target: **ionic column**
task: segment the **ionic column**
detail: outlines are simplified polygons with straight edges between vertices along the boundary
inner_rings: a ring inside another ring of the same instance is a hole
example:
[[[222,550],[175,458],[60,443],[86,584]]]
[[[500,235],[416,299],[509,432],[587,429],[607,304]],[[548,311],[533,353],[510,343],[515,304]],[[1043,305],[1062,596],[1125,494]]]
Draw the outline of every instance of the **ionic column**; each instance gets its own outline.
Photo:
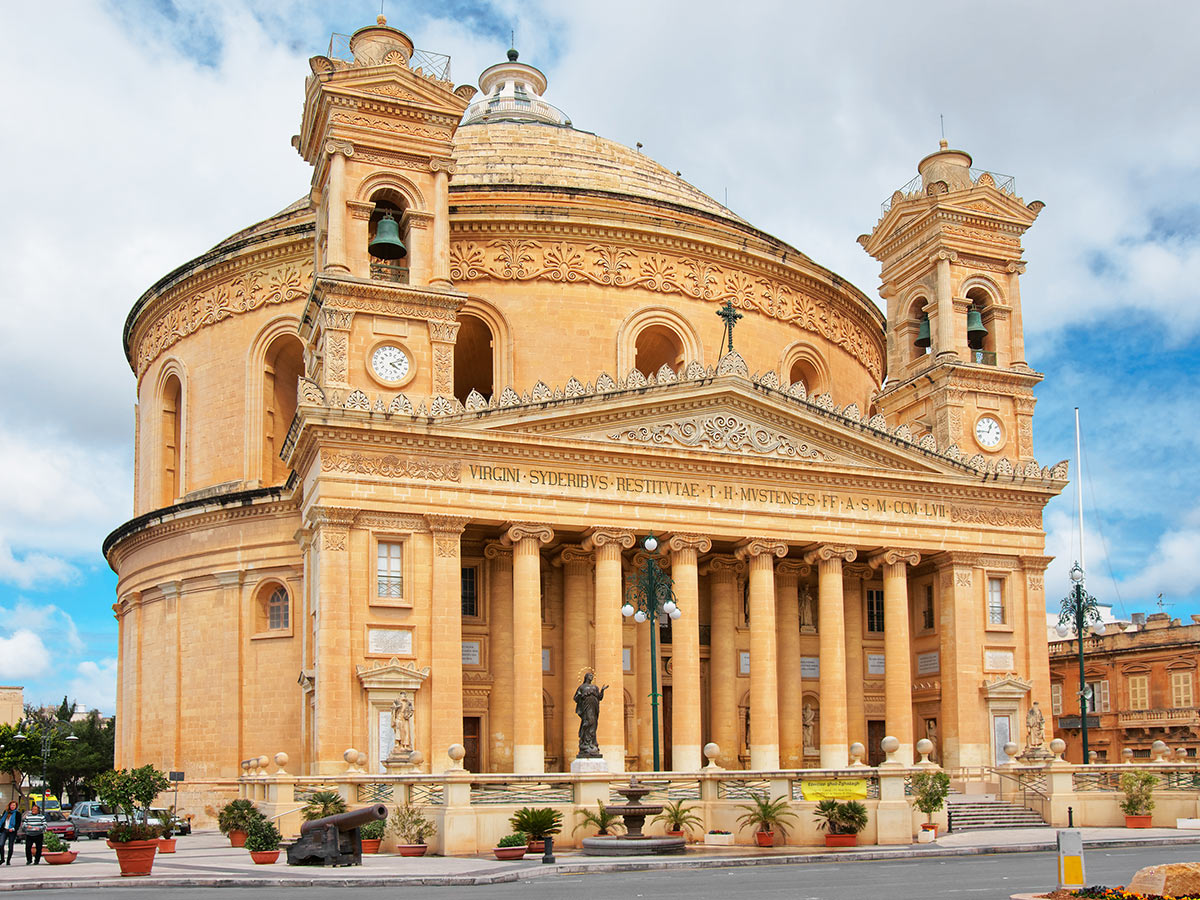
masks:
[[[738,768],[738,735],[736,624],[738,574],[745,571],[745,564],[730,557],[709,557],[702,572],[711,579],[710,648],[710,737],[720,748],[718,764],[727,769]]]
[[[437,287],[451,287],[450,272],[450,234],[448,188],[449,174],[446,167],[453,164],[448,161],[433,159],[430,164],[434,171],[434,191],[433,254],[430,284]]]
[[[434,772],[444,771],[451,764],[445,752],[449,746],[463,742],[461,579],[460,538],[468,522],[468,517],[430,514],[425,517],[432,531],[433,545],[430,636],[432,676],[429,680],[431,700],[431,736],[430,761]]]
[[[349,273],[345,244],[346,222],[346,186],[345,163],[346,158],[354,154],[353,144],[330,141],[325,144],[325,152],[331,156],[328,183],[326,207],[327,219],[325,271]]]
[[[623,620],[620,610],[622,603],[622,549],[630,549],[636,540],[631,532],[609,529],[596,529],[583,541],[583,548],[595,552],[594,655],[597,684],[610,686],[601,705],[596,740],[611,772],[623,772],[625,767],[623,640],[622,636]]]
[[[777,659],[778,667],[778,683],[785,687],[779,694],[780,761],[783,768],[798,768],[802,766],[803,716],[802,706],[803,694],[799,688],[801,657],[799,623],[798,578],[809,574],[811,567],[787,560],[776,564]]]
[[[701,741],[701,716],[699,606],[697,555],[711,550],[711,539],[696,534],[675,534],[667,542],[671,555],[672,575],[677,602],[683,615],[672,623],[673,646],[672,667],[672,769],[676,771],[693,771],[702,768]]]
[[[314,533],[314,548],[319,555],[316,617],[314,750],[313,771],[317,774],[331,774],[344,771],[343,753],[347,747],[357,746],[351,715],[352,706],[351,633],[348,626],[350,589],[349,530],[358,510],[334,507],[314,507],[309,512],[309,523]]]
[[[912,715],[910,623],[907,581],[907,567],[917,565],[921,559],[917,551],[891,549],[874,556],[869,561],[871,567],[883,567],[884,602],[885,698],[885,730],[887,735],[895,736],[901,743],[895,758],[905,765],[912,765],[914,761],[913,749],[914,735]]]
[[[835,545],[825,545],[805,554],[805,562],[818,566],[818,617],[820,672],[819,696],[820,702],[820,755],[822,768],[844,768],[848,763],[848,748],[846,710],[847,695],[845,673],[843,563],[853,561],[858,553],[852,548]]]
[[[513,705],[514,683],[513,652],[513,557],[511,548],[499,543],[488,543],[484,549],[484,554],[489,563],[489,666],[493,681],[489,699],[490,756],[491,770],[499,772],[513,772]]]
[[[749,561],[750,667],[750,714],[751,770],[778,769],[780,762],[775,593],[774,557],[784,558],[788,548],[785,542],[762,538],[752,538],[737,549],[737,556]]]
[[[540,547],[553,539],[553,530],[546,524],[513,524],[505,532],[504,541],[513,547],[513,579],[514,751],[514,772],[539,774],[545,771],[542,690]]]
[[[864,635],[863,608],[865,604],[865,576],[871,571],[863,565],[844,566],[843,574],[846,680],[846,702],[847,742],[867,744],[867,733],[865,703],[865,675],[863,639]]]
[[[588,589],[591,572],[592,555],[577,547],[568,546],[554,560],[554,565],[562,567],[564,574],[563,597],[563,652],[560,676],[561,688],[563,752],[562,769],[567,772],[578,750],[578,719],[569,713],[574,707],[574,693],[582,679],[583,670],[589,665],[588,626],[590,609]]]

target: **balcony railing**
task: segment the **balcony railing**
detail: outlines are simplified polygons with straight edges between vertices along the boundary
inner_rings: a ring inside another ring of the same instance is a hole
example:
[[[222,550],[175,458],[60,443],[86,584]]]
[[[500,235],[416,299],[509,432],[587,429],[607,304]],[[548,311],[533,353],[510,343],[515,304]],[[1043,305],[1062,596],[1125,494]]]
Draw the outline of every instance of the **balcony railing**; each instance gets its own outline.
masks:
[[[409,268],[380,262],[372,260],[370,264],[370,276],[372,280],[377,280],[403,284],[409,284]]]
[[[1118,722],[1120,727],[1161,727],[1187,725],[1200,725],[1200,712],[1195,708],[1157,708],[1153,709],[1121,711],[1118,715]]]

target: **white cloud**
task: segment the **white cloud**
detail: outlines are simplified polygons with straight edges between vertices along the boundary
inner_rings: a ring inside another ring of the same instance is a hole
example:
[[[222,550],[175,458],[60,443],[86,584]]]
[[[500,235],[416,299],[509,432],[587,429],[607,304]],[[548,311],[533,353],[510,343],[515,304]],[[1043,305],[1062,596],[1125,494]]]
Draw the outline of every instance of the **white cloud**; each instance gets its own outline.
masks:
[[[1146,603],[1147,611],[1156,611],[1148,608],[1159,594],[1166,600],[1194,595],[1200,591],[1200,566],[1196,565],[1200,557],[1200,516],[1193,514],[1187,522],[1162,534],[1144,567],[1125,580],[1122,586],[1125,592],[1147,599]]]
[[[113,658],[103,658],[99,662],[88,660],[79,663],[76,670],[77,674],[70,682],[67,689],[67,695],[78,704],[79,708],[90,710],[94,708],[108,714],[115,712],[117,668],[117,660]]]
[[[0,581],[14,584],[23,589],[40,588],[61,584],[68,584],[78,579],[78,570],[63,559],[54,557],[38,552],[28,552],[20,556],[14,555],[11,548],[0,539]]]
[[[8,628],[31,632],[40,635],[49,640],[53,646],[77,652],[83,649],[84,645],[73,618],[68,612],[53,604],[31,602],[20,598],[12,608],[0,607],[0,619]]]
[[[47,672],[55,662],[42,639],[37,633],[25,628],[20,628],[7,637],[0,637],[0,678],[8,682],[24,683]]]

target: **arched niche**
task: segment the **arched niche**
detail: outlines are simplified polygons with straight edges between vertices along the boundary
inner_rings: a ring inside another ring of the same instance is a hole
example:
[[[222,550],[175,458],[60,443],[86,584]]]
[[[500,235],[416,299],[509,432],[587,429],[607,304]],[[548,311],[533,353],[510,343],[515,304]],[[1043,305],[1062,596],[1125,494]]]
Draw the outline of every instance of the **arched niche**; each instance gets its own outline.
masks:
[[[781,358],[781,382],[789,388],[798,382],[804,383],[806,396],[811,397],[831,391],[831,380],[827,363],[817,347],[806,341],[796,341],[784,349]]]
[[[635,311],[619,327],[617,339],[617,371],[627,373],[636,368],[647,377],[655,374],[666,363],[672,370],[677,371],[689,363],[703,358],[703,348],[698,334],[690,322],[672,310],[665,307],[650,307]]]

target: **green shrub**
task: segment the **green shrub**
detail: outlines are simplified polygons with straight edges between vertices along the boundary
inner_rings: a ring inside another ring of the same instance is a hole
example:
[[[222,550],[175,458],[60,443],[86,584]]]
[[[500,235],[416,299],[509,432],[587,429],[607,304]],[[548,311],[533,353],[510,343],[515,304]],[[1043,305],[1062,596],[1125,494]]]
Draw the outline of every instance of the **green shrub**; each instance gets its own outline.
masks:
[[[505,848],[523,846],[527,844],[528,838],[526,834],[522,832],[515,832],[502,837],[497,844],[497,848]]]
[[[420,808],[410,802],[406,802],[395,807],[389,817],[387,829],[396,835],[400,843],[418,845],[427,843],[427,838],[435,832],[435,825],[425,817]]]
[[[842,802],[832,799],[819,801],[813,813],[818,820],[817,826],[819,830],[827,830],[831,834],[857,834],[866,828],[868,821],[868,811],[864,804],[854,800]]]
[[[608,811],[603,802],[599,802],[597,812],[586,810],[580,810],[581,820],[576,826],[574,832],[582,828],[591,826],[597,828],[599,835],[609,835],[611,829],[622,829],[621,816]]]
[[[668,801],[664,806],[663,811],[651,819],[652,822],[663,821],[667,831],[680,831],[685,832],[691,827],[702,826],[703,822],[693,811],[694,807],[689,807],[685,805],[683,800]]]
[[[751,803],[740,805],[736,808],[747,811],[736,820],[739,827],[754,826],[756,831],[769,832],[778,831],[786,837],[787,833],[785,822],[795,819],[795,815],[789,808],[788,798],[782,797],[771,800],[764,794],[752,794]]]
[[[360,827],[360,838],[366,840],[383,839],[386,827],[386,820],[377,820],[367,823]]]
[[[70,849],[68,844],[54,832],[46,831],[44,835],[44,850],[47,852],[62,852]]]
[[[250,825],[264,816],[256,809],[251,801],[244,799],[235,799],[225,804],[218,813],[218,826],[221,833],[227,835],[232,831],[244,831],[248,833]]]
[[[1119,805],[1125,815],[1149,815],[1156,806],[1152,796],[1153,789],[1159,782],[1159,778],[1154,774],[1144,771],[1122,772],[1120,779],[1120,788],[1125,794],[1125,798]]]
[[[247,838],[244,846],[248,851],[261,852],[278,850],[281,842],[281,835],[275,823],[263,817],[250,821],[247,830]]]
[[[562,814],[558,811],[548,807],[539,808],[522,807],[508,820],[514,831],[526,832],[530,841],[542,841],[546,836],[558,834],[561,830]]]
[[[943,808],[945,800],[949,793],[950,781],[949,776],[943,771],[935,772],[921,772],[912,777],[912,790],[915,807],[921,812],[926,814],[928,823],[932,821],[932,814]]]

